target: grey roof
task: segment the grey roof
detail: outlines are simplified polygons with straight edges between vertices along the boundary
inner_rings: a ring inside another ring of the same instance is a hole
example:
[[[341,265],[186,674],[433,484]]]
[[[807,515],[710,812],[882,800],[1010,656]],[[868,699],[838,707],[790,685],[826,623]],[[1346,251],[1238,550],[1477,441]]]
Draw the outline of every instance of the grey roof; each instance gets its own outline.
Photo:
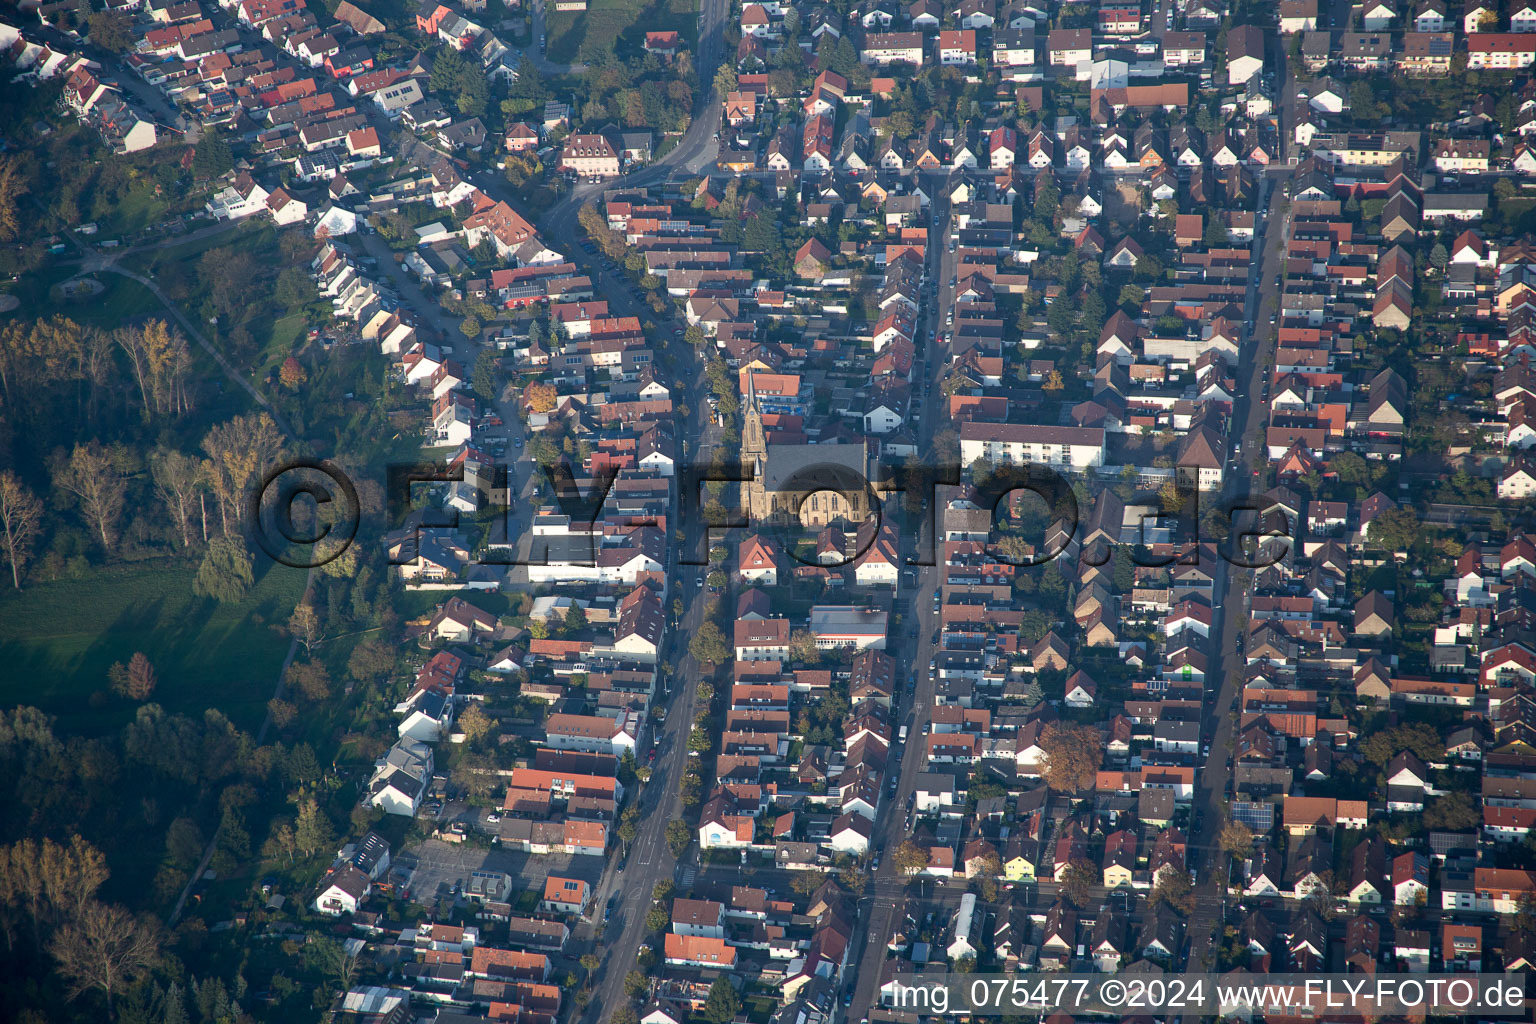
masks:
[[[863,487],[868,480],[866,451],[864,444],[839,444],[797,445],[769,445],[765,461],[764,486],[767,491],[811,491],[822,489],[847,491]]]

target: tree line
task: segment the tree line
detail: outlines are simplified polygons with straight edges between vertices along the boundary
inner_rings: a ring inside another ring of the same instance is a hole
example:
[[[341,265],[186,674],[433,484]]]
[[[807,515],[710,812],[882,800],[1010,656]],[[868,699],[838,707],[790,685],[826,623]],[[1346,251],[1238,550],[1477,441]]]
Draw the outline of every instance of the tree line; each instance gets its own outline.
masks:
[[[109,560],[117,554],[117,546],[127,531],[144,541],[158,533],[183,552],[205,545],[215,552],[214,562],[243,556],[249,576],[249,557],[240,538],[245,494],[283,451],[283,438],[270,416],[263,412],[235,416],[208,429],[197,452],[186,452],[162,442],[145,455],[126,445],[91,440],[55,450],[45,462],[49,487],[41,495],[13,470],[0,470],[0,553],[9,569],[14,588],[20,589],[40,544],[51,532],[57,537],[69,523],[82,530]],[[173,383],[164,391],[169,408],[175,406],[177,390]],[[45,516],[49,510],[62,514],[57,520]],[[67,544],[56,544],[55,555],[68,548]]]

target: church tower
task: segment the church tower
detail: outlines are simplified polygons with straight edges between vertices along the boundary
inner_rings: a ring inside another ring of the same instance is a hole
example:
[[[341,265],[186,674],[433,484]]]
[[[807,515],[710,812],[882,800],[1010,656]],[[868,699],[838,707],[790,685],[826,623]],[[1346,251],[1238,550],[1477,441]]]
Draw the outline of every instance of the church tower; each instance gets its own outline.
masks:
[[[754,373],[748,369],[746,394],[744,399],[743,422],[740,445],[741,449],[741,469],[751,471],[751,480],[745,484],[745,494],[748,513],[754,520],[765,520],[769,513],[768,503],[763,480],[766,468],[767,455],[766,437],[762,422],[762,416],[755,397]]]
[[[744,417],[741,438],[742,466],[750,465],[760,469],[766,455],[766,440],[761,413],[756,401],[754,380],[756,375],[749,370],[747,374],[747,393],[745,397]]]

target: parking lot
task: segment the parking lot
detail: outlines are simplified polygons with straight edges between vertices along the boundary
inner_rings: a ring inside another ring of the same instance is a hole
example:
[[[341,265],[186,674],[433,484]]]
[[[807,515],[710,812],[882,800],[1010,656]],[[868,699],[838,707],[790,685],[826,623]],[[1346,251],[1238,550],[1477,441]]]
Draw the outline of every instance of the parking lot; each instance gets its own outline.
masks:
[[[413,902],[428,904],[448,894],[456,883],[462,888],[473,871],[496,871],[512,876],[512,892],[532,891],[536,897],[542,894],[546,878],[552,874],[584,880],[595,887],[601,876],[607,858],[587,855],[555,854],[538,855],[486,847],[468,842],[456,844],[429,838],[403,851],[395,863],[398,872],[411,871],[408,887]]]

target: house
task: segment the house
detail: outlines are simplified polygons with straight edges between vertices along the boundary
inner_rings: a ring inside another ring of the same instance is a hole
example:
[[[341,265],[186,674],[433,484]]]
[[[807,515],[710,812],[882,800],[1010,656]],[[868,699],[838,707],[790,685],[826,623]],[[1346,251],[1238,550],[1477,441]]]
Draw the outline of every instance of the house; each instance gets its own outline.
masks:
[[[1248,25],[1232,28],[1227,35],[1227,62],[1228,84],[1234,86],[1244,85],[1263,70],[1265,63],[1265,33],[1258,25]]]
[[[1392,863],[1392,883],[1395,904],[1399,906],[1420,906],[1427,902],[1429,882],[1429,859],[1421,852],[1413,851],[1394,856]]]
[[[598,178],[615,177],[620,174],[619,156],[613,145],[605,136],[598,134],[574,134],[566,142],[560,157],[560,169],[585,178]]]
[[[316,911],[329,916],[338,916],[355,913],[370,892],[372,881],[369,875],[350,862],[331,872],[322,880],[319,891],[312,904]]]
[[[546,880],[539,906],[541,911],[574,915],[584,914],[591,896],[591,889],[588,883],[582,880],[551,875]]]
[[[771,587],[777,584],[777,567],[773,551],[768,542],[758,534],[751,534],[738,545],[737,574],[745,582],[762,584]]]
[[[728,971],[736,967],[736,947],[721,939],[690,935],[678,935],[668,931],[662,947],[662,954],[666,962],[676,967],[705,967]]]
[[[977,56],[976,32],[970,29],[963,30],[947,30],[939,32],[938,51],[941,66],[975,65]]]

